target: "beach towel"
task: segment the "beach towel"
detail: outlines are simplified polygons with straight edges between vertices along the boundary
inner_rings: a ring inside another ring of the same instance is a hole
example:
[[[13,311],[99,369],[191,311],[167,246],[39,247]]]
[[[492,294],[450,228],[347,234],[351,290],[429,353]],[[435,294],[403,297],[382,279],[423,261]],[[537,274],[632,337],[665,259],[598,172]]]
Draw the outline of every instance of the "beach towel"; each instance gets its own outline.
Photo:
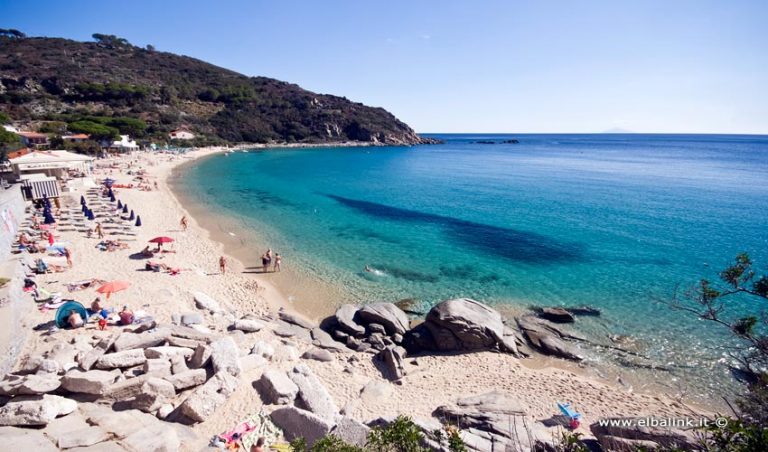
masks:
[[[243,449],[247,452],[260,436],[265,438],[265,450],[271,450],[271,446],[282,436],[282,431],[276,426],[272,422],[268,414],[262,409],[260,412],[246,419],[238,424],[235,428],[214,437],[212,444],[220,441],[224,443],[226,447],[239,442]]]

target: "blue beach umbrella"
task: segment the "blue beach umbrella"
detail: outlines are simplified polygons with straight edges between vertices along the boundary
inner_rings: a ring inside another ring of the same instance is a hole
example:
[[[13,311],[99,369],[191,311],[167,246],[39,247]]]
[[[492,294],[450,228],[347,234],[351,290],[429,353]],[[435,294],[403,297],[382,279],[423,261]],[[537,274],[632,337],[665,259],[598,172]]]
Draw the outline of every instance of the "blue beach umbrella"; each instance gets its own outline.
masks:
[[[94,220],[95,218],[95,216],[92,210],[89,209],[87,213],[87,216],[88,220]]]
[[[123,213],[128,213],[128,205],[126,204],[124,204],[122,210]]]
[[[137,216],[135,226],[139,227],[143,225],[142,224],[140,216]]]
[[[117,202],[118,202],[117,205],[117,209],[122,209],[123,207],[122,203],[119,199]]]
[[[135,219],[134,211],[132,210],[130,211],[130,215],[128,219],[130,221],[131,221]]]
[[[81,195],[80,200],[81,205],[85,205],[86,203],[86,201],[83,195]]]
[[[113,203],[117,200],[116,199],[113,193],[112,195],[111,193],[110,198],[110,202],[114,202]]]

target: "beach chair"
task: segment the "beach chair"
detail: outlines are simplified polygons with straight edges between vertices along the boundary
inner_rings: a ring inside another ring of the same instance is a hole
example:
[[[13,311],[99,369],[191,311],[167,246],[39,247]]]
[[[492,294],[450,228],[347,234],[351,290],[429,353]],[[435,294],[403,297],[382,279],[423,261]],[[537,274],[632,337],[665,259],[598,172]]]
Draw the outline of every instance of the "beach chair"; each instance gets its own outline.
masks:
[[[582,415],[574,410],[571,406],[571,403],[562,403],[558,402],[557,405],[560,410],[563,414],[569,418],[570,422],[570,428],[574,430],[579,427]]]

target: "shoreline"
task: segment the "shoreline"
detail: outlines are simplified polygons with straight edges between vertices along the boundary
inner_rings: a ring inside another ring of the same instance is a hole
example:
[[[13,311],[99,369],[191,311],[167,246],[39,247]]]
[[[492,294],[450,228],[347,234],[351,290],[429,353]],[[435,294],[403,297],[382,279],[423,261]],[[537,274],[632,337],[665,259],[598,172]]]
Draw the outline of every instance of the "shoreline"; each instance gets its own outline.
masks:
[[[313,348],[312,343],[299,337],[283,338],[278,335],[275,317],[279,307],[301,312],[301,306],[289,301],[279,286],[263,275],[244,273],[249,262],[230,255],[227,275],[219,275],[217,260],[226,248],[195,214],[170,187],[173,170],[181,165],[228,150],[223,148],[206,148],[182,156],[142,153],[116,158],[113,166],[106,168],[107,160],[94,173],[94,178],[113,177],[120,184],[131,183],[135,177],[127,172],[138,167],[146,170],[148,180],[158,182],[158,189],[147,192],[135,189],[115,188],[117,198],[141,215],[143,226],[124,229],[117,224],[105,223],[106,238],[122,240],[128,249],[109,252],[94,248],[99,239],[87,237],[83,228],[75,227],[83,222],[78,203],[87,186],[63,193],[64,211],[69,213],[59,227],[57,239],[71,243],[74,266],[65,272],[36,276],[37,283],[51,292],[59,291],[84,303],[89,303],[97,295],[92,288],[68,294],[65,283],[90,278],[131,281],[131,286],[108,300],[108,308],[126,305],[135,310],[144,310],[159,323],[170,324],[175,316],[193,312],[202,317],[203,325],[216,334],[225,335],[236,341],[241,356],[248,356],[256,342],[266,342],[275,348],[276,356],[268,366],[257,366],[244,371],[233,394],[206,420],[194,425],[194,431],[206,442],[212,436],[228,430],[264,408],[270,411],[275,405],[265,405],[253,385],[267,368],[289,371],[300,363],[309,367],[326,387],[337,406],[349,417],[364,423],[382,416],[406,414],[419,419],[432,419],[436,407],[455,404],[457,398],[497,391],[508,393],[526,407],[526,417],[531,421],[548,419],[558,414],[556,401],[573,401],[585,420],[578,432],[590,436],[588,425],[600,418],[622,416],[684,417],[711,413],[711,409],[690,404],[687,396],[676,398],[650,388],[633,389],[590,374],[579,367],[553,359],[518,359],[511,355],[491,351],[409,356],[404,362],[405,376],[396,384],[386,379],[370,354],[346,349],[332,354],[332,361],[324,362],[298,357]],[[30,358],[48,353],[54,344],[107,335],[116,327],[100,333],[91,323],[86,330],[59,330],[53,333],[32,331],[32,327],[50,322],[52,313],[33,309],[23,326],[31,331],[14,369],[21,369]],[[145,261],[130,257],[143,248],[149,239],[161,234],[175,239],[156,260],[183,271],[176,275],[144,271]],[[226,312],[214,314],[197,310],[193,297],[194,292],[202,292],[220,302]],[[256,333],[229,331],[233,321],[250,315],[269,325]],[[92,205],[106,218],[110,203],[101,199]],[[183,214],[189,217],[189,229],[181,232],[178,222]]]
[[[336,307],[345,302],[331,296],[344,293],[339,288],[306,274],[288,268],[282,272],[291,276],[276,280],[270,279],[265,282],[265,277],[272,277],[273,273],[257,273],[252,277],[260,283],[268,284],[268,290],[276,294],[275,305],[288,309],[317,322],[334,314]],[[659,381],[648,382],[644,376],[634,376],[636,370],[616,364],[610,365],[595,363],[576,363],[537,353],[532,356],[519,361],[521,365],[533,371],[549,370],[567,372],[629,392],[640,391],[648,395],[655,394],[678,398],[687,397],[682,389],[675,395],[673,385],[665,386]],[[176,165],[168,172],[164,181],[179,207],[191,218],[197,227],[206,232],[207,238],[221,247],[228,259],[237,261],[242,268],[248,268],[249,259],[256,261],[259,257],[248,253],[248,244],[227,230],[221,228],[221,223],[216,220],[217,216],[203,207],[204,203],[183,192],[177,181],[190,166],[199,164],[202,159],[214,157],[222,151],[196,156],[186,162]],[[729,408],[723,403],[707,403],[700,397],[685,403],[693,409],[700,411],[716,411]],[[302,295],[315,293],[319,290],[325,295],[310,299],[300,296],[297,303],[291,295],[284,295],[292,291],[287,287],[298,282],[303,286]],[[499,305],[495,307],[505,319],[511,318],[513,313],[520,314],[528,312],[524,307]],[[275,146],[273,150],[294,149],[302,149],[306,146],[288,145]],[[264,145],[256,149],[271,151],[272,147]],[[257,240],[262,240],[256,232],[252,236]],[[321,145],[312,147],[333,147]],[[240,149],[254,149],[249,146]]]

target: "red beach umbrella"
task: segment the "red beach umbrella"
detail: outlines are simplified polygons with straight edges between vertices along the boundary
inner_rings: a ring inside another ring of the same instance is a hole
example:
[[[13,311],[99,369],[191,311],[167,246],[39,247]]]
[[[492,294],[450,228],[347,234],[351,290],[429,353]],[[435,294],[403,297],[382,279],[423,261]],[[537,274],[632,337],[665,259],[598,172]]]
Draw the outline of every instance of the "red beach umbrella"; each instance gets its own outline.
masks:
[[[174,242],[174,239],[169,237],[161,236],[160,237],[156,237],[148,241],[150,243],[156,243],[160,244]]]
[[[96,289],[96,292],[106,294],[107,300],[112,293],[124,290],[128,288],[131,284],[126,281],[115,280],[107,283],[103,285]]]

